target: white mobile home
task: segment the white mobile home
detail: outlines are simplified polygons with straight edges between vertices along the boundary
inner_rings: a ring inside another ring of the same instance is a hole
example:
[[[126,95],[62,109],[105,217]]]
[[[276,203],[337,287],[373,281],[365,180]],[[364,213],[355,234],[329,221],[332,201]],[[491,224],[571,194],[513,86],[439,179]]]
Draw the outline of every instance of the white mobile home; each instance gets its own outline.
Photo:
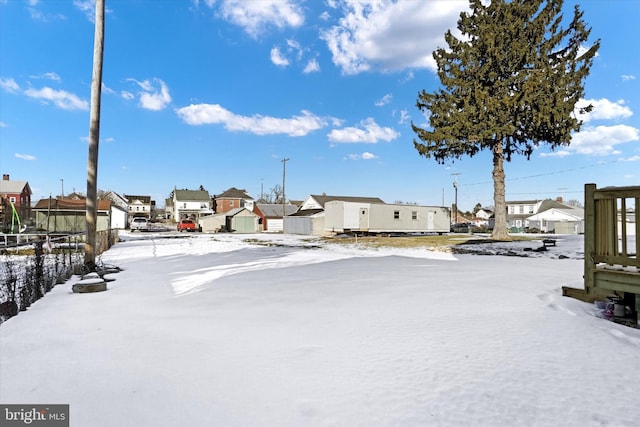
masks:
[[[352,232],[373,233],[445,233],[450,231],[450,211],[448,207],[395,204],[363,203],[339,201],[330,201],[325,204],[325,230],[336,233]]]

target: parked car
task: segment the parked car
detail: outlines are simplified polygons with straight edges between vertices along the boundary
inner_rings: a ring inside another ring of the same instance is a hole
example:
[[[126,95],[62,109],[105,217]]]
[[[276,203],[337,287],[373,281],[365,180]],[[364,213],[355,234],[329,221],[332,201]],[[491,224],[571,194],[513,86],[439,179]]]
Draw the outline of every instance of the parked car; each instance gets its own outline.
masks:
[[[196,223],[192,220],[188,219],[185,219],[180,221],[177,225],[177,231],[181,232],[184,231],[199,231],[200,229]]]
[[[472,227],[473,224],[466,222],[462,222],[464,223],[460,223],[452,224],[450,230],[451,232],[460,233],[467,233],[471,231]]]
[[[142,217],[136,217],[134,218],[133,218],[130,224],[130,230],[133,231],[137,230],[142,231],[147,231],[150,229],[150,225],[148,220],[146,218]]]

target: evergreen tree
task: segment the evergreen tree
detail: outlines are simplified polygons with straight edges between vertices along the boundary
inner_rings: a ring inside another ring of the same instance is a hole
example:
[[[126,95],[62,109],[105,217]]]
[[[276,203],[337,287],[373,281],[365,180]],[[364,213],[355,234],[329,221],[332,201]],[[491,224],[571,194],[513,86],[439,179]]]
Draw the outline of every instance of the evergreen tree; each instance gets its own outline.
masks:
[[[535,148],[545,143],[552,149],[570,144],[572,132],[578,131],[582,124],[575,112],[576,103],[583,97],[583,82],[588,75],[594,57],[599,47],[599,39],[588,49],[584,48],[590,32],[583,20],[583,13],[575,6],[572,20],[564,27],[562,11],[563,0],[493,0],[487,5],[481,0],[470,0],[470,13],[462,12],[457,26],[463,37],[457,38],[448,30],[444,37],[449,49],[438,48],[434,53],[442,88],[432,93],[420,91],[416,106],[429,117],[429,128],[424,129],[411,124],[420,141],[414,140],[414,145],[419,154],[443,164],[447,161],[475,155],[484,150],[492,151],[495,213],[495,225],[492,238],[507,239],[504,160],[509,161],[513,155],[524,155],[529,159]],[[590,111],[592,107],[588,105],[581,113]]]

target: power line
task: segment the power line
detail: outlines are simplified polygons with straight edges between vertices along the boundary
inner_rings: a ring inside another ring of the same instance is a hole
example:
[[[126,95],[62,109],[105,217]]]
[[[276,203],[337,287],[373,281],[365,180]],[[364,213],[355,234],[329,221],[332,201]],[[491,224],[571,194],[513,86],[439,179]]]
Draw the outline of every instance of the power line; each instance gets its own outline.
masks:
[[[595,167],[602,166],[617,162],[620,160],[613,160],[611,161],[605,162],[568,169],[543,173],[532,175],[520,177],[510,178],[506,178],[505,181],[514,181],[535,178],[563,173],[571,172]],[[462,186],[470,186],[479,185],[492,184],[494,181],[485,181],[483,182],[472,183],[464,184],[459,184]]]

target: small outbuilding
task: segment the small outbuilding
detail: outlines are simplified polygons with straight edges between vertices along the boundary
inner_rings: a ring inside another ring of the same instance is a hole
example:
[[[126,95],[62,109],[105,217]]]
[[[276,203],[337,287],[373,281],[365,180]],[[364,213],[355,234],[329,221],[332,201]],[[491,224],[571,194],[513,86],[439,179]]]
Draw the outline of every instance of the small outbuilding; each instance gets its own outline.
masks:
[[[331,234],[324,231],[324,222],[325,214],[323,209],[305,209],[284,217],[284,232],[289,234],[321,236]]]
[[[241,233],[256,233],[260,231],[259,222],[259,216],[244,207],[234,209],[224,213],[211,215],[199,218],[198,222],[203,232],[219,232],[223,231]]]
[[[261,231],[266,232],[283,232],[283,217],[295,213],[297,210],[297,206],[290,204],[271,204],[255,203],[253,211],[260,217]]]

